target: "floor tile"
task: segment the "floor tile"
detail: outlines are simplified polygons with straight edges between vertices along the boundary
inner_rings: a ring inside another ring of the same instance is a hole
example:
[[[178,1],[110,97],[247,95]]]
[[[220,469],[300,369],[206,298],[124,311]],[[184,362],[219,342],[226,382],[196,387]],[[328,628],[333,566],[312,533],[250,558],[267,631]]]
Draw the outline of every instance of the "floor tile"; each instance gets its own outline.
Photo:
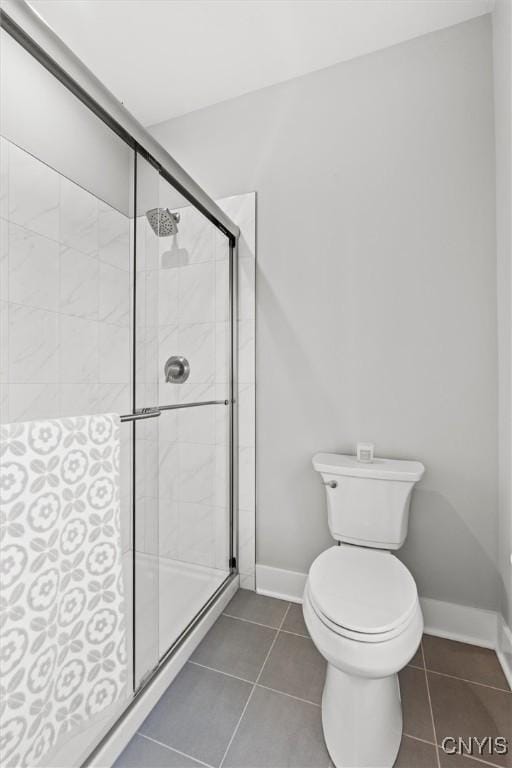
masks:
[[[470,757],[459,754],[452,754],[454,755],[447,754],[439,747],[439,755],[441,768],[485,768],[486,763],[477,762]]]
[[[140,735],[136,734],[116,761],[112,768],[200,768],[201,764],[193,759],[186,757],[172,749],[160,745]]]
[[[288,603],[284,601],[260,595],[250,590],[240,589],[235,595],[226,608],[224,612],[228,615],[264,624],[270,627],[279,627],[288,607]]]
[[[310,639],[291,634],[280,632],[264,667],[260,678],[258,682],[277,690],[320,704],[325,679],[326,665],[325,659],[321,656]]]
[[[438,744],[446,737],[505,737],[512,743],[512,693],[470,683],[451,677],[429,672],[428,678]],[[487,755],[482,757],[492,763],[502,766],[512,766],[512,752],[507,755]]]
[[[424,671],[411,667],[406,667],[399,674],[403,716],[403,732],[408,735],[434,742],[434,735],[425,675]]]
[[[250,681],[255,681],[261,669],[276,633],[275,630],[224,616],[221,616],[214,625],[191,657],[191,661],[207,666]]]
[[[396,760],[394,764],[394,768],[437,768],[436,746],[405,736],[403,736],[399,752]]]
[[[309,634],[305,624],[303,616],[302,605],[298,604],[291,604],[288,612],[282,626],[283,630],[292,632],[309,637]]]
[[[327,768],[330,760],[323,741],[320,708],[262,688],[255,689],[224,763],[224,768]]]
[[[251,690],[250,685],[231,677],[187,663],[180,673],[142,725],[140,732],[191,756],[214,766],[218,766],[242,712]]]
[[[414,656],[409,663],[411,665],[418,667],[424,668],[423,653],[422,655],[421,643]]]
[[[430,670],[452,675],[468,680],[493,686],[506,690],[510,690],[504,674],[496,654],[493,650],[446,639],[425,635],[423,641],[426,667]]]

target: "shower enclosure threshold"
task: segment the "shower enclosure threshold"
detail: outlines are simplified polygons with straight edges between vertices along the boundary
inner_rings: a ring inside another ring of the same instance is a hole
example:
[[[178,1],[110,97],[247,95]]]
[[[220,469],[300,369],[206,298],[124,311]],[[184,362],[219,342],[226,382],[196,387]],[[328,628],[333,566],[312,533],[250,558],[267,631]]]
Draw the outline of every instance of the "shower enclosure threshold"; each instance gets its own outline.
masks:
[[[239,588],[239,573],[233,573],[227,577],[190,627],[184,632],[179,641],[143,687],[136,695],[130,704],[93,752],[84,761],[81,768],[105,768],[112,765],[127,745],[173,680],[218,618]]]
[[[142,627],[151,626],[152,616],[156,614],[159,618],[158,637],[159,650],[158,657],[162,657],[178,638],[229,575],[229,569],[222,570],[178,560],[142,553],[137,553],[137,577],[140,581],[140,594],[151,594],[151,588],[144,590],[144,581],[150,582],[158,572],[159,583],[158,592],[159,609],[155,611],[155,606],[147,602],[137,608],[137,620]],[[138,643],[140,647],[135,650],[138,657],[147,659],[144,639],[139,632]],[[150,644],[146,652],[150,655],[154,651]],[[148,639],[151,644],[150,635]]]

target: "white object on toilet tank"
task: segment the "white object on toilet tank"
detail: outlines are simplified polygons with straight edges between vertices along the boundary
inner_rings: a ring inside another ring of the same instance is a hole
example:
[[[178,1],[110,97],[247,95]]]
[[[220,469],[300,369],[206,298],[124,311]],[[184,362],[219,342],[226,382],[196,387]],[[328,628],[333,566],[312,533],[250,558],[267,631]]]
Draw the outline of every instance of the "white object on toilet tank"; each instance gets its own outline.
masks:
[[[365,442],[359,442],[356,449],[357,459],[359,462],[366,463],[372,463],[374,458],[374,444]]]
[[[321,453],[313,456],[313,466],[321,475],[327,493],[328,521],[330,532],[335,540],[367,547],[393,550],[401,547],[407,534],[410,498],[414,485],[424,474],[424,466],[419,462],[375,458],[372,463],[359,462],[356,456]]]

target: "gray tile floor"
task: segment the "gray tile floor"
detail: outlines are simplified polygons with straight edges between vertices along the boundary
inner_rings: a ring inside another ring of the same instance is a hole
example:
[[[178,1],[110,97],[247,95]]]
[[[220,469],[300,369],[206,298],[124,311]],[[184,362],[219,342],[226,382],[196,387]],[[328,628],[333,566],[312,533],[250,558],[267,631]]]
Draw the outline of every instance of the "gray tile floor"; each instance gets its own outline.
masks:
[[[155,707],[116,763],[114,768],[185,768],[201,766],[212,768],[328,768],[330,763],[322,735],[320,703],[326,665],[309,638],[302,616],[301,606],[240,590]],[[494,652],[447,640],[425,636],[416,656],[400,675],[404,717],[404,736],[395,768],[478,768],[478,764],[512,767],[512,756],[485,756],[481,759],[445,755],[438,746],[445,735],[462,736],[502,735],[512,740],[512,695]]]

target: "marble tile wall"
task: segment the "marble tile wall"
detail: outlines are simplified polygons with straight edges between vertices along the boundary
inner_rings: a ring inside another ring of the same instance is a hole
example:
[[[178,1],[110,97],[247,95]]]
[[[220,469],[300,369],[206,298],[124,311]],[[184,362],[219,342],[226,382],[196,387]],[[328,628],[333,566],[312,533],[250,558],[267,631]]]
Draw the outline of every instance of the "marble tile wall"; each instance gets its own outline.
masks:
[[[225,398],[228,394],[226,333],[229,296],[228,282],[223,282],[229,253],[228,244],[217,243],[216,228],[192,207],[177,209],[181,216],[178,235],[159,239],[151,229],[145,217],[137,218],[137,262],[136,303],[138,364],[136,374],[137,405],[173,404]],[[156,431],[151,424],[138,425],[138,456],[144,453],[159,471],[155,473],[142,470],[137,485],[141,500],[138,517],[137,548],[166,558],[222,570],[228,569],[229,539],[227,483],[228,479],[227,409],[215,405],[195,409],[162,412]],[[184,354],[190,362],[191,376],[183,385],[165,383],[163,371],[165,362],[172,354]]]
[[[227,239],[193,207],[179,208],[181,218],[178,235],[170,238],[156,238],[144,217],[137,218],[137,282],[136,303],[138,364],[136,374],[137,406],[168,404],[227,398],[229,393],[228,380],[229,248]],[[217,569],[226,570],[229,551],[228,530],[228,412],[219,405],[194,409],[162,412],[157,430],[151,422],[138,425],[138,455],[144,454],[158,473],[140,467],[137,549],[163,557]],[[244,233],[241,249],[240,325],[241,419],[241,557],[244,585],[254,588],[254,260],[255,198],[253,194],[233,197],[219,202],[236,221],[240,221]],[[191,363],[190,379],[183,385],[166,384],[163,374],[164,363],[171,354],[184,354]]]
[[[131,352],[130,348],[131,268],[130,223],[127,217],[4,138],[0,137],[0,415],[3,422],[111,411],[123,413],[131,410]],[[129,473],[123,472],[124,545],[129,548]],[[128,428],[123,447],[123,454],[130,454]],[[129,455],[124,462],[129,467]]]
[[[7,140],[0,138],[0,414],[3,422],[103,411],[129,412],[131,405],[131,256],[129,219]],[[178,236],[157,239],[143,216],[137,220],[137,369],[136,374],[137,406],[219,399],[228,397],[228,242],[195,208],[182,208]],[[151,420],[137,426],[137,549],[222,570],[227,567],[228,552],[227,523],[228,410],[216,406],[163,413],[157,427]],[[245,194],[218,201],[241,228],[239,312],[240,414],[240,568],[244,587],[254,587],[255,514],[254,465],[254,322],[255,194]],[[123,438],[123,528],[125,549],[130,547],[130,500],[131,456],[130,429]],[[165,384],[162,368],[168,356],[185,353],[191,364],[191,378],[181,386]]]

